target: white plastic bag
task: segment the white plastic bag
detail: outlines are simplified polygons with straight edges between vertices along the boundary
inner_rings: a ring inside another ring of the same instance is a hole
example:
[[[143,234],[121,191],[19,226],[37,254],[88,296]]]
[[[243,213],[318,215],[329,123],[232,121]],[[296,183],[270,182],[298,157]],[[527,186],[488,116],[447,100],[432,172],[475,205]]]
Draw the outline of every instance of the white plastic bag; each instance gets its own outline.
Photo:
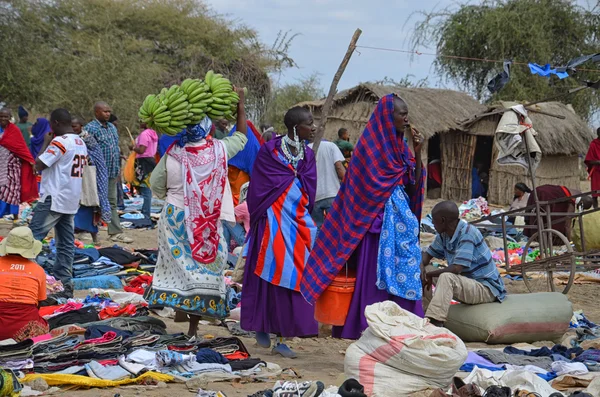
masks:
[[[372,396],[406,395],[423,390],[447,387],[456,373],[465,361],[468,353],[464,343],[455,335],[446,329],[433,326],[423,319],[403,309],[391,300],[368,306],[364,311],[369,326],[358,341],[352,344],[346,352],[345,363],[345,374],[347,378],[356,378],[365,388],[365,394]]]

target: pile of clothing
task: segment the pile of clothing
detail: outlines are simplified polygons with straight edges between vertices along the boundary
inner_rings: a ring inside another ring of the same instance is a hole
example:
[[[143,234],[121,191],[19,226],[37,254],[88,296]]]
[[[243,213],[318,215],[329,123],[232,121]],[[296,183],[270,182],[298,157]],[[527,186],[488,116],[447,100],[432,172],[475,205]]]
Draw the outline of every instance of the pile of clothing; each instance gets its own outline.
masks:
[[[222,338],[199,340],[180,334],[167,334],[165,322],[149,316],[144,299],[134,292],[108,291],[95,290],[96,294],[88,296],[84,299],[73,299],[62,305],[40,307],[40,313],[49,323],[50,333],[18,343],[12,340],[0,341],[0,369],[24,374],[23,383],[39,377],[50,380],[55,384],[94,387],[106,387],[140,381],[146,384],[155,384],[159,381],[185,380],[200,376],[215,380],[220,380],[272,378],[283,373],[280,367],[251,356],[241,340],[237,338]]]
[[[131,251],[115,245],[111,247],[97,248],[92,245],[84,245],[77,240],[73,265],[73,278],[75,290],[86,290],[92,288],[110,288],[119,289],[123,287],[123,278],[126,282],[141,275],[150,277],[156,266],[157,250],[141,250]],[[56,256],[55,240],[53,239],[43,245],[43,250],[35,261],[48,271],[52,269]],[[62,285],[52,277],[49,277],[47,285],[48,295],[52,295],[63,291]],[[142,287],[145,283],[141,283],[136,287]]]
[[[463,203],[459,208],[460,218],[468,222],[474,221],[482,218],[491,214],[487,201],[482,197],[476,199],[472,199],[468,201]]]

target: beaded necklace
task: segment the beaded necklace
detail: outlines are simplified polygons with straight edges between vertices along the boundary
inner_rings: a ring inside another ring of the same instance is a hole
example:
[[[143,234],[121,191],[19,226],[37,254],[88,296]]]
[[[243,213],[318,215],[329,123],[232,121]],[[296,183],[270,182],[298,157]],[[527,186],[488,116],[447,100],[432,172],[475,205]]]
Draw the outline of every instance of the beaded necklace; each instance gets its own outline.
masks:
[[[304,159],[304,147],[302,143],[298,139],[296,134],[296,140],[292,140],[287,136],[283,136],[281,148],[284,155],[294,168],[295,170],[297,167],[297,165],[300,160]],[[297,153],[295,156],[291,153],[290,146],[297,148]]]

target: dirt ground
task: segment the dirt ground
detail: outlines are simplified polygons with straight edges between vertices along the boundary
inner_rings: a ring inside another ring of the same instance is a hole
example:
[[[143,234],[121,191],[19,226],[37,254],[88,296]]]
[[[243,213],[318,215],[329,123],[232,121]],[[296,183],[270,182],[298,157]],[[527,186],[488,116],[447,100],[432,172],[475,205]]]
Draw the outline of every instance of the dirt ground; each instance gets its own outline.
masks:
[[[280,356],[272,356],[269,350],[257,347],[253,339],[242,338],[252,356],[277,364],[284,368],[292,368],[305,380],[321,380],[326,386],[338,385],[343,381],[344,353],[351,341],[337,340],[326,336],[326,329],[324,335],[318,338],[300,339],[296,338],[287,343],[297,351],[299,357],[294,360],[285,359]],[[69,396],[122,397],[145,396],[149,397],[168,396],[193,396],[197,391],[197,386],[190,390],[185,384],[170,383],[165,390],[154,386],[131,386],[108,389],[76,390],[62,391],[59,395]],[[568,295],[576,310],[583,310],[590,320],[600,323],[600,308],[598,304],[600,295],[600,285],[574,285]],[[220,390],[228,396],[246,396],[273,386],[275,379],[273,382],[243,384],[232,382],[224,382],[212,383],[202,387],[206,390]],[[126,234],[134,239],[134,243],[129,246],[137,248],[156,248],[157,234],[155,230],[127,230]],[[225,327],[213,325],[201,325],[200,334],[207,336],[231,336]],[[523,281],[506,280],[507,288],[510,293],[528,293]],[[169,333],[185,332],[188,324],[163,319],[167,324]],[[10,228],[10,223],[0,221],[0,235],[5,236]],[[113,245],[107,239],[106,232],[101,230],[100,237],[102,246]],[[427,200],[425,211],[429,211],[437,201]],[[83,290],[79,295],[85,296]],[[77,238],[85,238],[84,234]]]

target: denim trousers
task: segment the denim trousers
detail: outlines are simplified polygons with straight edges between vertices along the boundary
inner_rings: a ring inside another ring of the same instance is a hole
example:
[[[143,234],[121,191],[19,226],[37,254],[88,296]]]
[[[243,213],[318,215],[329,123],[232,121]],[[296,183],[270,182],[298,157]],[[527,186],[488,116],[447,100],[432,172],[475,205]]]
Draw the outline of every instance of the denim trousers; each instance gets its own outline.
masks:
[[[323,199],[315,202],[313,210],[311,215],[318,229],[320,229],[323,224],[325,219],[326,213],[331,207],[333,203],[335,198],[326,198],[328,199]]]
[[[223,231],[224,237],[228,247],[230,246],[232,237],[234,239],[238,246],[243,246],[246,236],[246,232],[242,224],[237,223],[233,224],[224,220],[222,223],[223,227]]]
[[[49,195],[44,202],[38,202],[34,210],[30,225],[33,235],[36,240],[43,240],[51,229],[55,228],[56,250],[56,259],[53,268],[53,275],[62,282],[66,292],[72,294],[73,290],[72,273],[72,269],[75,249],[74,244],[74,214],[64,214],[52,211],[51,208],[52,199]]]
[[[120,183],[120,178],[109,178],[108,185],[108,196],[109,202],[111,209],[111,220],[108,226],[108,235],[111,236],[123,233],[122,232],[119,214],[118,215],[117,198],[119,188],[122,193],[122,186]]]
[[[142,209],[142,213],[146,218],[150,219],[152,202],[152,192],[151,188],[147,187],[139,186],[137,188],[141,196],[143,197],[144,201]]]

